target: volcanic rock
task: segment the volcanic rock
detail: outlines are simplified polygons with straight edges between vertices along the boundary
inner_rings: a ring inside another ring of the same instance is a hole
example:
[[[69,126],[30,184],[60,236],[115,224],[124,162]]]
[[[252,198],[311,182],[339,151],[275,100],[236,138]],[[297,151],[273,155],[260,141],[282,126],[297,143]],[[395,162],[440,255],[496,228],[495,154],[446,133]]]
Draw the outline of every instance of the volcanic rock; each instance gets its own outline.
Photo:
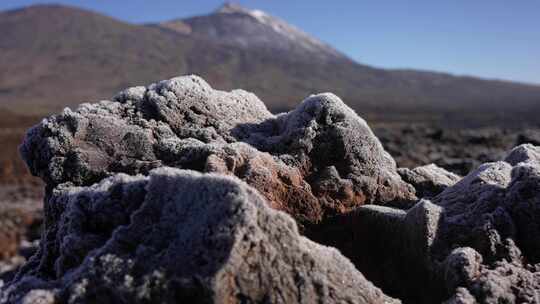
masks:
[[[28,303],[38,299],[46,303],[391,303],[398,302],[386,296],[369,282],[337,250],[319,245],[301,236],[293,219],[285,213],[271,209],[257,191],[233,177],[168,168],[160,168],[151,171],[147,177],[118,174],[89,187],[74,187],[63,185],[52,191],[46,203],[46,227],[40,250],[11,283],[4,287],[0,303]]]
[[[529,144],[516,147],[500,161],[483,164],[463,178],[434,165],[400,170],[365,123],[335,95],[328,93],[311,96],[289,113],[272,115],[255,95],[239,90],[228,92],[214,90],[198,76],[186,76],[123,91],[111,101],[83,105],[46,119],[29,131],[20,150],[31,171],[46,182],[45,229],[39,251],[2,290],[0,301],[10,303],[39,301],[67,303],[120,302],[306,303],[319,302],[381,303],[394,301],[364,278],[362,274],[390,295],[412,303],[540,303],[540,148]],[[479,147],[499,138],[496,132],[470,133],[466,140]],[[298,230],[316,242],[337,247],[352,263],[336,251],[301,237]],[[439,142],[445,132],[434,132],[431,139]]]
[[[394,161],[381,145],[364,120],[359,117],[337,97],[330,93],[311,96],[289,113],[272,115],[255,95],[241,90],[226,92],[214,90],[200,77],[191,76],[175,78],[145,87],[130,88],[117,95],[114,100],[82,105],[75,111],[67,109],[62,113],[46,119],[29,131],[20,151],[33,174],[42,177],[48,186],[48,192],[58,185],[66,182],[79,186],[87,186],[115,173],[146,174],[153,168],[164,166],[235,175],[248,183],[264,195],[272,207],[289,212],[300,224],[320,222],[325,217],[346,212],[368,203],[408,206],[416,200],[414,189],[399,177]]]
[[[436,303],[447,299],[451,303],[540,303],[540,175],[539,148],[531,145],[522,145],[512,150],[503,161],[484,164],[454,185],[449,187],[430,201],[423,200],[407,211],[379,206],[363,206],[352,212],[330,220],[314,233],[320,242],[328,245],[349,244],[339,248],[368,278],[389,294],[410,303]]]
[[[416,196],[423,198],[427,198],[432,197],[438,194],[448,187],[453,185],[461,179],[461,177],[442,168],[434,164],[430,164],[412,169],[404,168],[399,168],[398,172],[404,181],[412,185],[416,190]]]

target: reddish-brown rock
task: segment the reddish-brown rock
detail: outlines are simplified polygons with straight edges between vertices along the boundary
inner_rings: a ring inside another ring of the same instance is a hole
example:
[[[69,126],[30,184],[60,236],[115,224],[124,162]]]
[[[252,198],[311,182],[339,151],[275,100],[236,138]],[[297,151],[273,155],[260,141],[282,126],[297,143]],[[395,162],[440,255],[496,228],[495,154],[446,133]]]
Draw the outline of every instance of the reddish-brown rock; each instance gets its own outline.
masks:
[[[169,166],[206,172],[217,172],[236,175],[263,194],[274,208],[287,211],[301,224],[318,223],[326,217],[350,211],[363,204],[389,204],[405,206],[415,201],[414,189],[399,178],[394,160],[385,151],[364,120],[333,94],[314,95],[306,99],[294,110],[288,113],[273,115],[267,111],[263,103],[252,94],[239,90],[228,93],[214,90],[198,76],[175,78],[145,87],[131,88],[121,93],[112,101],[81,105],[76,111],[66,110],[61,114],[48,118],[29,132],[21,148],[22,154],[33,174],[42,177],[51,189],[59,184],[68,182],[77,185],[89,185],[115,173],[144,174],[154,167]]]

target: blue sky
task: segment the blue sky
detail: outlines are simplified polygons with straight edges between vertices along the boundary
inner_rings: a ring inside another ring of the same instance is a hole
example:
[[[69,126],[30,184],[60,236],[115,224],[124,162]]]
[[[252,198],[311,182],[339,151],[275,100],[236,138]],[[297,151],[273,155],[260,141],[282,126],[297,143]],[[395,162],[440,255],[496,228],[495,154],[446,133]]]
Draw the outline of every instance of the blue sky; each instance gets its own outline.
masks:
[[[387,68],[409,68],[450,72],[452,73],[536,83],[540,84],[540,0],[454,0],[450,1],[416,0],[381,0],[377,1],[349,0],[345,1],[309,0],[292,1],[280,0],[241,0],[236,2],[246,7],[260,9],[279,17],[330,44],[361,63]],[[59,0],[54,2],[87,8],[133,23],[152,22],[209,13],[224,1],[204,0],[193,1],[171,0],[131,0],[127,1],[97,0]],[[38,3],[51,3],[51,1],[19,0],[0,0],[0,11]]]

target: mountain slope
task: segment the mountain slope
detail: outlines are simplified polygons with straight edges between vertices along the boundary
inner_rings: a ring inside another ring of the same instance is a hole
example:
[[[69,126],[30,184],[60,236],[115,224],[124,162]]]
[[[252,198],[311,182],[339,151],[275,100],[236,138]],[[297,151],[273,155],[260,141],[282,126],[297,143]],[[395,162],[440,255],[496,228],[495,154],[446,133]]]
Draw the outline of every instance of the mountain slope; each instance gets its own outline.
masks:
[[[262,48],[276,52],[282,56],[297,57],[309,60],[323,60],[327,61],[347,59],[344,55],[331,47],[312,37],[282,20],[269,15],[259,10],[250,10],[235,4],[227,3],[208,16],[198,16],[186,19],[179,19],[167,22],[161,23],[160,26],[174,30],[180,33],[210,40],[214,43],[250,49]]]
[[[334,49],[284,22],[265,13],[231,5],[224,6],[212,14],[150,25],[133,25],[91,12],[75,8],[55,5],[40,5],[18,10],[0,13],[0,105],[24,113],[34,112],[41,114],[83,101],[107,98],[126,86],[143,84],[181,74],[196,73],[208,80],[215,88],[224,89],[242,88],[255,92],[273,110],[287,110],[309,94],[325,91],[335,92],[361,114],[379,120],[413,119],[426,120],[449,120],[464,123],[481,121],[492,122],[536,121],[540,103],[540,87],[509,82],[484,80],[470,77],[456,77],[441,73],[383,70],[356,63]]]
[[[472,77],[457,77],[449,74],[409,70],[389,70],[377,69],[354,62],[336,50],[278,19],[258,10],[251,10],[231,4],[226,4],[215,12],[209,15],[177,20],[161,23],[160,26],[188,36],[207,40],[209,44],[218,44],[250,51],[252,57],[250,62],[241,62],[241,65],[250,66],[250,77],[238,82],[245,87],[259,93],[267,102],[280,108],[290,108],[292,104],[282,101],[289,96],[302,97],[308,92],[332,91],[344,97],[351,106],[360,112],[386,120],[395,116],[414,115],[421,119],[451,120],[467,124],[474,124],[476,120],[488,123],[507,121],[513,123],[515,118],[536,121],[534,113],[540,111],[540,87],[503,81],[485,80]],[[268,83],[265,77],[272,74],[270,84],[274,86],[261,87],[258,83]],[[285,92],[284,96],[275,96],[276,91]],[[233,79],[239,77],[234,74]]]
[[[0,96],[4,102],[18,103],[35,108],[66,105],[81,101],[108,97],[120,87],[133,83],[152,81],[155,76],[162,74],[173,75],[184,68],[184,41],[175,35],[165,35],[157,29],[131,25],[97,14],[69,7],[44,5],[0,14],[0,66]],[[172,69],[167,66],[176,67]]]

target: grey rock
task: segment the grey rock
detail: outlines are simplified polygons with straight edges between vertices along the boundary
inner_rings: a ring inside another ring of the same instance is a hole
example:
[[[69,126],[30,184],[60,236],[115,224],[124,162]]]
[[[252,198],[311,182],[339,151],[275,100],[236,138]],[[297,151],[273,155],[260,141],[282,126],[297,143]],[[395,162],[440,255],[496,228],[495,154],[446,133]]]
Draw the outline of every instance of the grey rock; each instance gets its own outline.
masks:
[[[406,302],[423,303],[434,303],[446,300],[450,303],[540,303],[540,163],[536,157],[538,148],[530,145],[523,145],[512,150],[503,161],[484,164],[454,185],[447,188],[430,201],[422,200],[407,212],[387,207],[363,206],[350,213],[336,218],[316,233],[329,237],[320,241],[326,245],[351,244],[342,248],[343,254],[351,259],[358,269],[385,292]]]
[[[516,165],[521,162],[529,162],[539,164],[540,162],[540,148],[537,147],[530,144],[524,144],[514,148],[505,158],[504,161],[512,165]]]
[[[362,273],[388,294],[412,303],[539,303],[540,245],[540,148],[525,144],[512,150],[502,161],[483,164],[462,179],[434,165],[399,170],[366,123],[332,93],[310,96],[291,112],[273,116],[255,95],[242,91],[223,92],[214,90],[201,78],[189,76],[124,90],[111,101],[87,104],[46,119],[29,131],[20,150],[32,173],[46,181],[45,232],[38,252],[3,289],[0,302],[21,303],[35,299],[64,303],[117,302],[307,303],[320,302],[384,303],[394,301],[363,277]],[[496,133],[469,137],[472,143],[482,145]],[[316,242],[337,247],[352,263],[337,252],[301,237],[299,231]]]
[[[444,263],[445,268],[444,271],[444,279],[451,294],[452,292],[461,286],[465,286],[469,285],[479,276],[482,262],[482,256],[472,248],[466,247],[461,247],[452,251],[447,257]]]
[[[37,298],[44,303],[147,303],[392,303],[399,302],[386,296],[368,281],[335,249],[319,245],[301,236],[293,219],[285,213],[271,209],[257,191],[233,177],[167,168],[160,168],[150,172],[148,177],[118,174],[90,187],[71,187],[63,184],[53,191],[46,203],[46,229],[39,253],[24,267],[14,280],[2,288],[2,303],[27,303]]]
[[[538,147],[523,145],[512,150],[504,161],[485,164],[480,167],[454,186],[449,188],[433,199],[433,202],[443,207],[448,223],[452,225],[452,234],[468,235],[476,244],[473,248],[477,249],[484,257],[497,258],[499,254],[506,255],[510,253],[498,253],[502,242],[508,238],[512,239],[521,250],[528,261],[532,263],[540,263],[540,164],[535,157]]]
[[[30,291],[27,295],[26,294],[22,300],[22,304],[54,304],[55,302],[54,294],[52,292],[45,290],[41,290],[37,289]]]
[[[432,257],[431,253],[433,244],[437,239],[438,226],[442,211],[440,207],[426,200],[422,200],[408,211],[390,207],[371,205],[361,206],[352,212],[331,219],[313,231],[314,235],[307,235],[325,245],[338,247],[342,253],[350,259],[357,268],[377,286],[381,287],[386,293],[402,300],[407,303],[435,303],[444,300],[441,296],[444,292],[444,284],[436,276],[437,271],[433,271]]]
[[[410,206],[416,199],[413,188],[403,181],[397,173],[395,162],[383,148],[364,120],[359,117],[336,96],[330,93],[310,96],[291,112],[273,116],[255,95],[239,90],[225,92],[214,90],[201,78],[193,76],[175,78],[148,86],[131,88],[120,93],[111,101],[81,105],[75,112],[67,109],[62,113],[46,119],[29,131],[20,149],[22,155],[34,175],[40,176],[47,183],[49,191],[58,185],[66,182],[78,186],[87,186],[115,173],[146,174],[153,168],[164,166],[235,175],[245,181],[263,194],[274,208],[286,211],[302,224],[318,223],[326,217],[350,211],[360,205],[371,203]]]
[[[471,247],[478,253],[469,253],[465,260],[462,253],[455,256],[455,250],[447,259],[446,264],[464,277],[457,285],[468,288],[471,294],[481,303],[540,303],[540,273],[538,269],[540,258],[540,165],[537,156],[538,146],[523,145],[513,149],[502,162],[484,164],[454,186],[447,189],[432,201],[444,208],[444,221],[440,226],[437,246],[433,249],[438,256],[443,256],[452,246]],[[446,286],[451,289],[455,284],[455,280],[446,280]],[[456,270],[456,259],[463,261]],[[473,249],[465,249],[469,252]]]
[[[468,287],[472,295],[474,295],[479,303],[540,303],[540,272],[536,269],[524,265],[518,261],[508,261],[504,260],[497,263],[493,266],[482,265],[480,274],[476,277]]]
[[[451,298],[444,302],[444,304],[474,304],[478,303],[474,297],[470,294],[468,290],[462,287],[459,287]]]
[[[412,170],[407,168],[399,168],[398,172],[404,181],[414,186],[416,190],[416,196],[422,198],[430,198],[440,193],[448,187],[453,185],[461,179],[461,177],[442,168],[434,164],[417,167]]]

